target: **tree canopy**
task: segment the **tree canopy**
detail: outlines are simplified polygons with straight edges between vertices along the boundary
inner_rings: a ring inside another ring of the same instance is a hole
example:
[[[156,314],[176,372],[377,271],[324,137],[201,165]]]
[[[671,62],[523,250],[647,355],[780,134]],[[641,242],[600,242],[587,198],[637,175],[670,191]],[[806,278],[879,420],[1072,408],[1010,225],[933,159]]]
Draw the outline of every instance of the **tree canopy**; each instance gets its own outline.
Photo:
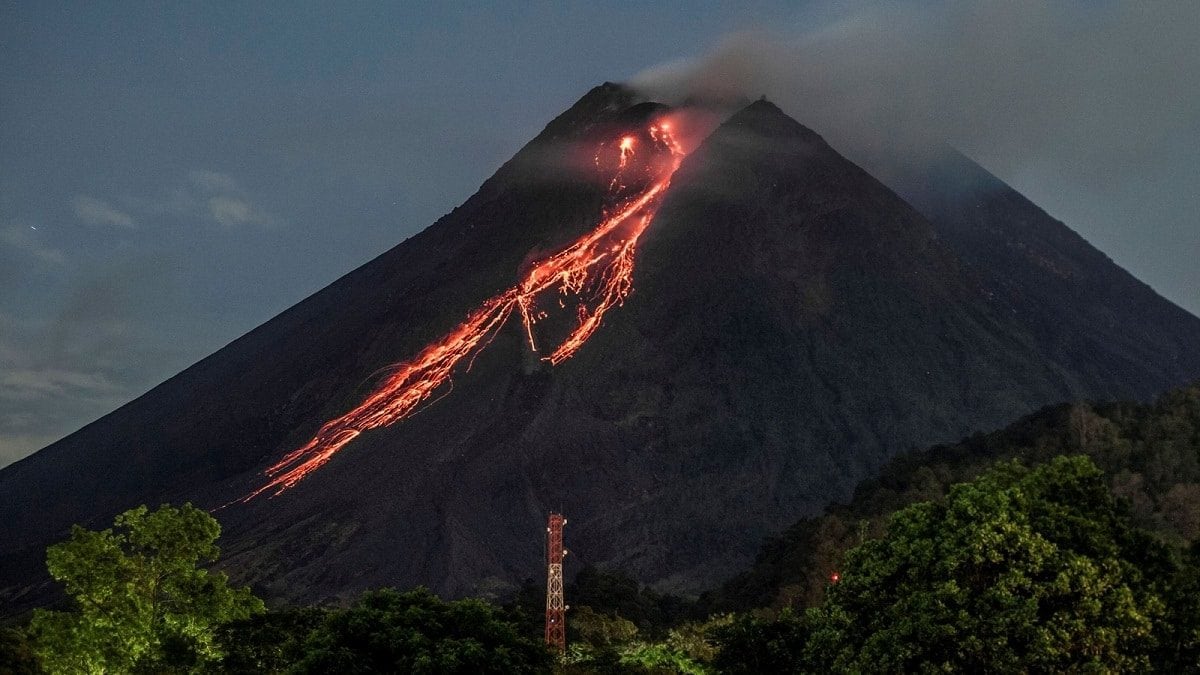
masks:
[[[1102,473],[1088,457],[1060,457],[1031,470],[1016,462],[1002,462],[972,482],[955,485],[943,500],[915,503],[893,514],[882,537],[867,540],[847,552],[837,583],[831,583],[823,602],[800,618],[787,613],[775,620],[743,618],[718,632],[716,639],[722,646],[718,664],[764,663],[783,672],[959,672],[1177,671],[1197,668],[1196,558],[1179,556],[1180,549],[1135,526],[1127,507],[1112,495]]]
[[[386,672],[421,673],[535,673],[548,671],[553,658],[538,635],[525,635],[497,608],[483,601],[472,599],[444,602],[423,588],[402,593],[390,588],[363,594],[349,609],[333,613],[309,635],[303,647],[304,655],[293,671],[303,673],[341,673],[345,674]]]
[[[976,434],[957,443],[902,454],[889,461],[875,477],[860,483],[849,505],[833,505],[823,515],[803,519],[765,543],[752,567],[701,599],[706,611],[743,611],[762,607],[803,609],[821,603],[831,573],[841,568],[846,551],[871,537],[880,537],[890,514],[912,503],[943,498],[954,484],[971,481],[999,461],[1016,459],[1028,465],[1040,465],[1066,453],[1087,455],[1103,471],[1112,493],[1128,502],[1134,524],[1184,546],[1200,539],[1200,384],[1165,393],[1154,403],[1073,403],[1050,407],[1017,421],[1001,431]]]
[[[226,575],[200,566],[217,560],[220,525],[208,513],[187,504],[179,508],[165,505],[153,512],[142,506],[117,515],[113,528],[95,532],[75,525],[68,540],[47,549],[47,566],[52,577],[64,585],[75,611],[35,611],[30,628],[43,669],[51,673],[190,671],[222,657],[214,639],[215,628],[223,622],[242,619],[264,610],[263,604],[245,588],[230,588]]]

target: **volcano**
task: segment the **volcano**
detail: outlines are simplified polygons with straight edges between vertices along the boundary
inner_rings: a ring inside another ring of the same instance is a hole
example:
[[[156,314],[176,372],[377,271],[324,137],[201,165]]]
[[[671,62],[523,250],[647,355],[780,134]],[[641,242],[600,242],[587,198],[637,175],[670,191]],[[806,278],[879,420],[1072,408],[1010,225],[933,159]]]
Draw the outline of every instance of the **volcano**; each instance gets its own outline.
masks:
[[[265,596],[300,602],[343,598],[369,587],[424,585],[451,595],[501,590],[540,573],[545,512],[568,513],[570,561],[614,566],[662,589],[693,591],[712,585],[750,561],[763,537],[846,496],[894,453],[995,428],[1047,404],[1079,398],[1144,398],[1200,376],[1200,321],[1162,298],[1012,190],[959,154],[917,171],[878,171],[891,189],[766,100],[751,103],[712,130],[683,137],[688,111],[646,101],[624,86],[597,87],[552,122],[462,205],[438,222],[113,413],[0,472],[0,596],[10,610],[44,601],[43,549],[76,522],[101,527],[118,511],[142,503],[191,501],[215,510],[223,525],[224,567]]]

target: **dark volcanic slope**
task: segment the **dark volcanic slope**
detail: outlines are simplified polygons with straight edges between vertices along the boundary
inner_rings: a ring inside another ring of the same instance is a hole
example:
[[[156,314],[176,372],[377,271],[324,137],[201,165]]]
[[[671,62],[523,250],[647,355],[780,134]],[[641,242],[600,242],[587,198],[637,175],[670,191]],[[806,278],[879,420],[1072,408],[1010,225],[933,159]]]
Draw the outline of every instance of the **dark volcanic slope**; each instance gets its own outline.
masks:
[[[509,325],[448,396],[407,422],[364,434],[290,493],[221,510],[229,570],[268,593],[301,600],[340,596],[374,585],[423,583],[455,594],[517,581],[540,571],[545,510],[565,509],[572,559],[616,564],[663,586],[694,588],[713,582],[751,557],[762,537],[846,494],[893,453],[994,427],[1050,402],[1083,396],[1139,396],[1183,376],[1169,355],[1149,351],[1145,371],[1121,370],[1053,352],[1037,327],[1071,315],[1061,308],[1033,306],[1038,322],[997,302],[985,271],[962,264],[917,211],[769,103],[759,102],[736,114],[686,159],[639,252],[636,293],[574,358],[553,369],[529,355],[517,324]],[[0,474],[0,584],[15,607],[46,542],[74,521],[105,522],[115,510],[139,503],[192,498],[213,506],[244,494],[254,470],[305,441],[322,421],[356,403],[380,366],[406,358],[459,321],[470,307],[507,285],[532,250],[551,250],[578,235],[596,215],[605,188],[568,170],[578,142],[593,142],[648,112],[624,90],[607,84],[588,94],[498,172],[467,203],[431,227],[129,405]],[[1181,354],[1190,332],[1185,314],[1165,342]]]
[[[1172,386],[1181,385],[1200,375],[1200,319],[1167,301],[1086,242],[1083,238],[962,154],[947,148],[920,165],[881,167],[878,174],[930,220],[943,240],[981,276],[991,299],[1031,331],[1043,353],[1064,364],[1078,377],[1074,385],[1100,399],[1133,395],[1144,402]]]
[[[608,504],[591,520],[582,518],[575,548],[612,551],[603,556],[650,579],[668,576],[683,587],[747,556],[760,535],[845,495],[892,452],[998,425],[1041,404],[1081,394],[1059,364],[1042,362],[1027,331],[986,303],[977,282],[936,239],[928,222],[898,197],[770,103],[757,102],[728,120],[685,164],[643,247],[638,293],[590,351],[564,369],[561,380],[592,381],[589,413],[627,432],[637,466],[622,502]]]
[[[596,136],[609,137],[612,124],[629,124],[622,114],[634,102],[632,93],[609,83],[593,90],[555,120],[464,203],[435,224],[125,406],[59,442],[0,471],[0,588],[25,577],[28,567],[41,568],[45,541],[62,536],[74,521],[107,526],[113,513],[139,503],[181,498],[257,467],[304,441],[323,420],[354,403],[380,368],[410,356],[427,342],[456,324],[481,300],[513,282],[516,270],[531,252],[556,249],[590,227],[606,188],[579,177],[577,168],[589,166]],[[233,495],[208,496],[208,504]]]

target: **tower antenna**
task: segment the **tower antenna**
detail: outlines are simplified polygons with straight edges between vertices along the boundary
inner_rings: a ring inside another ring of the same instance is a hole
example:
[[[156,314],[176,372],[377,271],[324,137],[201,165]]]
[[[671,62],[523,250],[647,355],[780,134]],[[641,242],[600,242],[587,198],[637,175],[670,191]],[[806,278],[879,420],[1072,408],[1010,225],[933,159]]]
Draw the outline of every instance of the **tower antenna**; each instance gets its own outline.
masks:
[[[566,633],[565,612],[567,608],[564,602],[562,566],[562,561],[567,552],[563,547],[563,527],[567,521],[560,513],[550,512],[547,527],[547,586],[545,624],[545,643],[554,648],[561,655],[565,653],[566,645]]]

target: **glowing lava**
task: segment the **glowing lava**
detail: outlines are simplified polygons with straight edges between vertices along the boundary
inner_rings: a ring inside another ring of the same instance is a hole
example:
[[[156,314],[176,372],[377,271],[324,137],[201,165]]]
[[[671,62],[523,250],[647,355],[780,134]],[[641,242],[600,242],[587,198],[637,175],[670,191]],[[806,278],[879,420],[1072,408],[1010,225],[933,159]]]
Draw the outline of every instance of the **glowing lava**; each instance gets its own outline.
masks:
[[[635,140],[633,136],[626,136],[621,139],[619,146],[620,153],[619,168],[623,170],[627,165],[629,157],[633,155],[633,147]]]
[[[473,358],[486,347],[515,311],[520,315],[531,350],[538,351],[534,325],[547,314],[537,309],[537,296],[551,290],[558,290],[560,306],[566,307],[564,297],[577,297],[577,326],[544,360],[556,366],[574,355],[598,329],[607,311],[622,304],[633,290],[632,280],[637,242],[655,214],[684,153],[665,122],[648,128],[652,144],[668,156],[670,161],[645,163],[651,179],[640,193],[621,199],[593,230],[563,250],[535,264],[516,285],[484,302],[450,333],[425,348],[414,360],[393,366],[393,373],[354,409],[325,423],[313,438],[264,471],[267,482],[239,501],[247,501],[269,490],[275,496],[297,484],[365,430],[391,425],[412,415],[441,388],[450,382],[453,371],[466,358],[468,371]],[[635,136],[626,135],[617,142],[617,169],[610,183],[610,197],[625,187],[623,175],[634,157]],[[603,164],[597,153],[596,166]]]

